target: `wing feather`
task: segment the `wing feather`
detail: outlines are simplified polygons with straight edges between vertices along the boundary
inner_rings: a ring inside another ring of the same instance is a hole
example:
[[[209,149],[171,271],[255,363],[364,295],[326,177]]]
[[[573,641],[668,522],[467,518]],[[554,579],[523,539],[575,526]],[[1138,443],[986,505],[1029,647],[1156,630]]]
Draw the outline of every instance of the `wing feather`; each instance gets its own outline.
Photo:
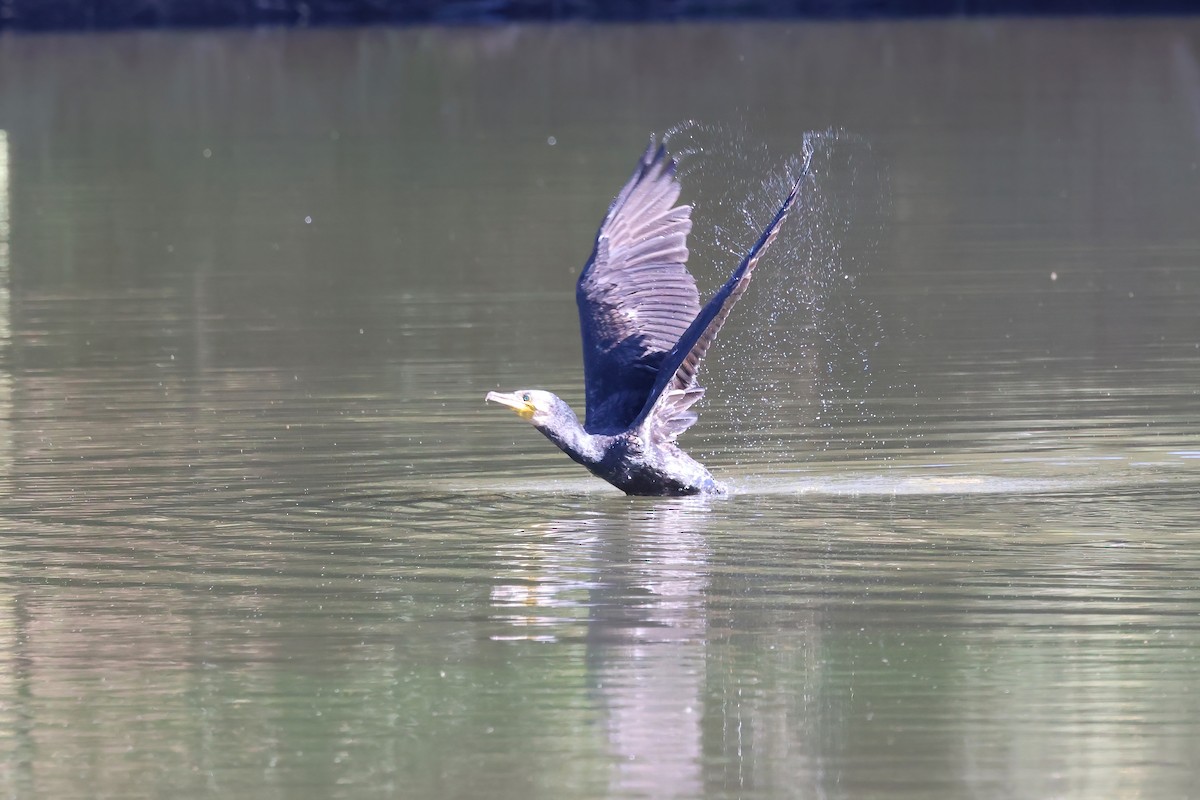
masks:
[[[634,424],[645,428],[645,433],[658,441],[672,441],[695,422],[697,417],[689,408],[703,396],[704,390],[696,384],[697,373],[708,350],[736,302],[747,289],[755,267],[776,236],[809,173],[811,152],[806,157],[801,173],[773,219],[729,279],[692,321],[671,352],[666,355],[646,402]]]
[[[676,162],[653,137],[634,173],[613,202],[599,229],[594,249],[576,284],[584,355],[586,410],[585,429],[594,433],[628,429],[646,403],[664,357],[673,349],[701,308],[695,282],[685,266],[688,255],[687,238],[692,226],[689,205],[676,205],[681,188],[676,176]]]

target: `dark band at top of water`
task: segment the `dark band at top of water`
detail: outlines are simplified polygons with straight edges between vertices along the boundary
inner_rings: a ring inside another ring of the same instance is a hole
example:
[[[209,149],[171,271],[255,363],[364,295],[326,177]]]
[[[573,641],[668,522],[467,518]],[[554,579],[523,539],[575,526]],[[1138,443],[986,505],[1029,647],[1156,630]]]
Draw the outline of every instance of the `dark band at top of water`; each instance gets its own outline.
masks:
[[[848,19],[980,15],[1063,15],[1183,14],[1195,12],[1195,4],[1186,0],[616,0],[493,0],[177,0],[149,2],[142,0],[61,0],[51,3],[40,0],[8,0],[0,4],[0,28],[34,30],[285,25],[426,24],[488,24],[517,21],[649,21],[805,18],[810,19]]]

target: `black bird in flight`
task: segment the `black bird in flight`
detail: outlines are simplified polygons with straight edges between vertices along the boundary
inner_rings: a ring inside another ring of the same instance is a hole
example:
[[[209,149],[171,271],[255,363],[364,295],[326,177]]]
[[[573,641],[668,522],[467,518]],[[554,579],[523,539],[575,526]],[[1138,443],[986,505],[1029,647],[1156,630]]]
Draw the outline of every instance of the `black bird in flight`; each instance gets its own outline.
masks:
[[[806,157],[801,173],[775,215],[729,279],[701,309],[695,280],[686,268],[692,207],[675,204],[682,188],[676,176],[677,162],[653,137],[633,174],[610,206],[599,230],[593,251],[578,280],[576,294],[582,334],[587,415],[582,426],[571,408],[553,393],[529,388],[510,393],[489,392],[485,399],[508,406],[589,471],[631,495],[667,495],[718,494],[725,491],[704,466],[677,447],[676,438],[698,419],[691,407],[705,394],[696,381],[700,365],[736,301],[745,293],[757,263],[776,236],[809,172],[811,153]]]

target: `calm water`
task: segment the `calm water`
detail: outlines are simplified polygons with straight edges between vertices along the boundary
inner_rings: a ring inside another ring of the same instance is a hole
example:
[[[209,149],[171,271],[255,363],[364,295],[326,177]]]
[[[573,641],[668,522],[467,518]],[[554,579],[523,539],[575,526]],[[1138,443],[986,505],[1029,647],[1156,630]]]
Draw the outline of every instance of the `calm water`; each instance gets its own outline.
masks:
[[[379,30],[0,38],[0,792],[9,797],[362,797],[1063,798],[1200,796],[1200,141],[1200,20],[1160,20]],[[600,217],[651,132],[696,119],[672,141],[706,147],[687,166],[685,197],[698,203],[693,253],[702,288],[712,288],[752,236],[806,130],[821,130],[815,187],[717,346],[701,423],[686,439],[737,492],[725,500],[629,500],[582,472],[512,415],[481,403],[488,389],[546,386],[579,405],[582,391],[572,284]]]

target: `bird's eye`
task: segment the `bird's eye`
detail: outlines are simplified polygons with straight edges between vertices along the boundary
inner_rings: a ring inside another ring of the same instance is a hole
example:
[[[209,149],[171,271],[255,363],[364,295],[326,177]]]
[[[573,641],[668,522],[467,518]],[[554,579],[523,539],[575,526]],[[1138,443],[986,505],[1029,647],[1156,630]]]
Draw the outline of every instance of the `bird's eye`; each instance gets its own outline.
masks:
[[[527,403],[531,401],[531,398],[529,393],[524,393],[522,396],[522,400]]]

